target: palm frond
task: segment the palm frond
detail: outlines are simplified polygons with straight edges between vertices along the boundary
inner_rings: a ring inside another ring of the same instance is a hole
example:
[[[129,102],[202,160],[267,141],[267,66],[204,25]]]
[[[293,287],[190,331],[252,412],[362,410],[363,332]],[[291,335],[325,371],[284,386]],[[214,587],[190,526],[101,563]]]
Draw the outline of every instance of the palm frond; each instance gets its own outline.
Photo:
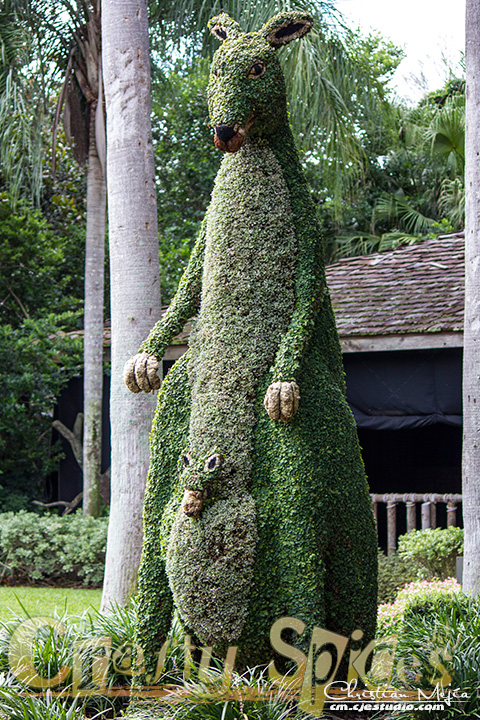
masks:
[[[459,230],[464,228],[465,218],[465,186],[462,178],[455,178],[453,179],[445,178],[442,183],[438,202],[438,206],[440,211],[451,223],[455,227]]]
[[[446,159],[456,172],[463,175],[465,162],[465,111],[464,98],[455,97],[448,100],[445,104],[435,115],[431,124],[427,130],[426,137],[431,141],[432,151],[442,158]]]
[[[411,245],[423,239],[422,235],[400,232],[390,232],[382,234],[378,250],[382,251],[395,249],[401,245]]]
[[[334,260],[347,257],[353,257],[363,255],[367,255],[372,253],[378,251],[381,241],[381,236],[367,233],[342,232],[336,239],[336,250]]]
[[[413,207],[405,198],[396,196],[391,194],[384,194],[377,202],[374,209],[374,223],[378,220],[397,220],[404,227],[408,234],[415,236],[420,236],[429,232],[432,228],[435,220],[424,215],[418,210]]]

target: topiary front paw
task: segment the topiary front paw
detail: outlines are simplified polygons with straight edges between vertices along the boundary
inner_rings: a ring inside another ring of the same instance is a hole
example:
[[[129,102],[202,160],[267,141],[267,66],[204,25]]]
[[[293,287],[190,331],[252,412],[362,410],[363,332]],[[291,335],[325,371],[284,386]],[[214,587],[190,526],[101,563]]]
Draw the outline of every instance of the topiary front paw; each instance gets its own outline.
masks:
[[[155,391],[160,387],[161,381],[157,373],[159,366],[159,362],[157,358],[145,352],[136,355],[129,359],[125,365],[123,373],[123,379],[128,389],[134,393],[138,393],[142,391],[148,393]]]
[[[279,381],[271,384],[267,390],[264,401],[265,408],[270,418],[274,420],[280,420],[287,422],[294,417],[298,409],[300,397],[298,385],[294,381],[288,382],[283,382]]]

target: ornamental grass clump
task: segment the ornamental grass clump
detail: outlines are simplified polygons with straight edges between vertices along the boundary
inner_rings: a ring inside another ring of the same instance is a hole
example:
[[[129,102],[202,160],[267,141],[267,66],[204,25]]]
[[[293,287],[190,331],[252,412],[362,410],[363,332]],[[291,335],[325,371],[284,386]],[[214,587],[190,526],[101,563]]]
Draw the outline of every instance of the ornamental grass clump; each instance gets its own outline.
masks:
[[[413,713],[397,713],[385,716],[384,720],[419,718],[421,720],[437,720],[451,718],[480,718],[479,674],[480,670],[480,601],[464,594],[451,581],[444,581],[427,593],[423,587],[417,595],[416,602],[405,607],[395,652],[395,662],[392,685],[418,691],[430,709],[420,707]],[[443,702],[443,711],[435,710],[426,698],[433,698],[437,702]]]
[[[137,663],[141,662],[133,638],[134,608],[114,606],[107,615],[91,610],[78,617],[65,614],[49,618],[40,618],[14,614],[9,620],[0,620],[0,719],[45,720],[73,720],[100,717],[104,718],[117,717],[128,702],[129,690]],[[170,672],[169,681],[176,670],[177,681],[182,679],[177,667],[183,668],[183,657],[179,657],[182,647],[166,653],[165,670]],[[44,689],[50,685],[52,695],[41,696],[41,685]],[[110,696],[109,692],[112,688],[116,691]]]

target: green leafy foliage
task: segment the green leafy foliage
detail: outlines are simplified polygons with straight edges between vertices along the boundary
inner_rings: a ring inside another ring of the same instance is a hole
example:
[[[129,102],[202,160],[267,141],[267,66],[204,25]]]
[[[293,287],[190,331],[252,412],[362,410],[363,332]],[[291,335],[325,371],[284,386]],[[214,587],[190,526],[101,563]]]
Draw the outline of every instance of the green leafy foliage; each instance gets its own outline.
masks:
[[[77,314],[67,313],[61,315],[50,315],[40,319],[27,319],[16,327],[0,324],[0,361],[2,369],[2,394],[4,398],[0,408],[0,508],[14,510],[23,506],[39,494],[39,483],[55,466],[59,456],[59,447],[51,447],[51,425],[53,418],[53,408],[57,398],[70,377],[79,372],[81,350],[78,341],[65,335],[64,328],[77,322]]]
[[[407,561],[414,561],[420,568],[420,576],[426,579],[454,577],[456,573],[456,557],[463,555],[463,544],[464,532],[462,528],[454,527],[438,528],[419,531],[415,530],[399,538],[398,551],[400,557]]]
[[[403,588],[406,584],[416,579],[417,575],[417,565],[408,559],[404,559],[396,553],[388,556],[379,548],[378,553],[378,603],[392,603],[396,598],[399,589]]]
[[[12,210],[11,199],[6,193],[0,193],[0,321],[15,326],[20,325],[23,321],[43,312],[59,312],[71,310],[78,301],[73,300],[70,293],[75,288],[78,296],[77,278],[72,278],[72,273],[77,274],[78,269],[69,265],[68,258],[72,245],[67,236],[53,233],[39,211],[35,211],[26,204],[20,203]]]
[[[205,121],[208,111],[205,97],[209,64],[198,59],[193,66],[177,62],[166,78],[156,75],[152,90],[152,105],[153,119],[152,128],[158,199],[158,216],[162,302],[168,302],[174,293],[182,272],[185,268],[209,200],[215,176],[221,159],[212,142],[212,133]]]
[[[45,514],[41,515],[21,510],[17,513],[5,513],[0,516],[0,551],[3,564],[9,568],[17,580],[37,581],[44,580],[82,583],[87,586],[99,586],[103,578],[107,527],[108,519],[87,517],[79,513],[61,517],[56,514]]]
[[[2,370],[2,402],[0,408],[0,510],[14,510],[24,506],[33,498],[39,496],[39,484],[55,467],[59,457],[59,448],[51,446],[51,426],[54,404],[71,376],[79,374],[81,363],[81,345],[65,333],[78,327],[81,308],[82,284],[77,264],[83,253],[83,240],[75,209],[60,212],[52,230],[40,213],[24,203],[18,203],[13,209],[10,196],[0,192],[0,359]],[[61,216],[71,229],[70,233],[60,232]]]
[[[362,182],[357,183],[345,204],[343,215],[331,231],[336,237],[332,250],[332,257],[362,254],[379,251],[441,234],[463,230],[464,217],[464,81],[452,77],[442,90],[428,96],[412,109],[396,102],[385,101],[383,120],[379,124],[377,115],[366,111],[362,135],[362,146],[365,150]]]

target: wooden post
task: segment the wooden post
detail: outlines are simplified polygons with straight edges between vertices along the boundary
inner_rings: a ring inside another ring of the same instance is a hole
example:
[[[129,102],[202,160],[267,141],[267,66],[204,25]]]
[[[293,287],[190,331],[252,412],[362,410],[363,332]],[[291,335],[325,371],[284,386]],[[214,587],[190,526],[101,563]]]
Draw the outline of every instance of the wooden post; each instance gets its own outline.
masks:
[[[455,526],[456,526],[456,507],[457,509],[456,503],[455,503],[450,500],[449,500],[447,504],[447,523],[448,527]]]
[[[406,509],[407,533],[409,533],[416,529],[416,504],[407,494],[405,501]]]
[[[423,502],[421,506],[421,514],[422,530],[429,529],[431,526],[431,517],[430,513],[431,507],[431,502]]]
[[[396,550],[396,503],[392,500],[388,500],[387,505],[387,523],[388,545],[388,554],[389,556],[394,554]]]

